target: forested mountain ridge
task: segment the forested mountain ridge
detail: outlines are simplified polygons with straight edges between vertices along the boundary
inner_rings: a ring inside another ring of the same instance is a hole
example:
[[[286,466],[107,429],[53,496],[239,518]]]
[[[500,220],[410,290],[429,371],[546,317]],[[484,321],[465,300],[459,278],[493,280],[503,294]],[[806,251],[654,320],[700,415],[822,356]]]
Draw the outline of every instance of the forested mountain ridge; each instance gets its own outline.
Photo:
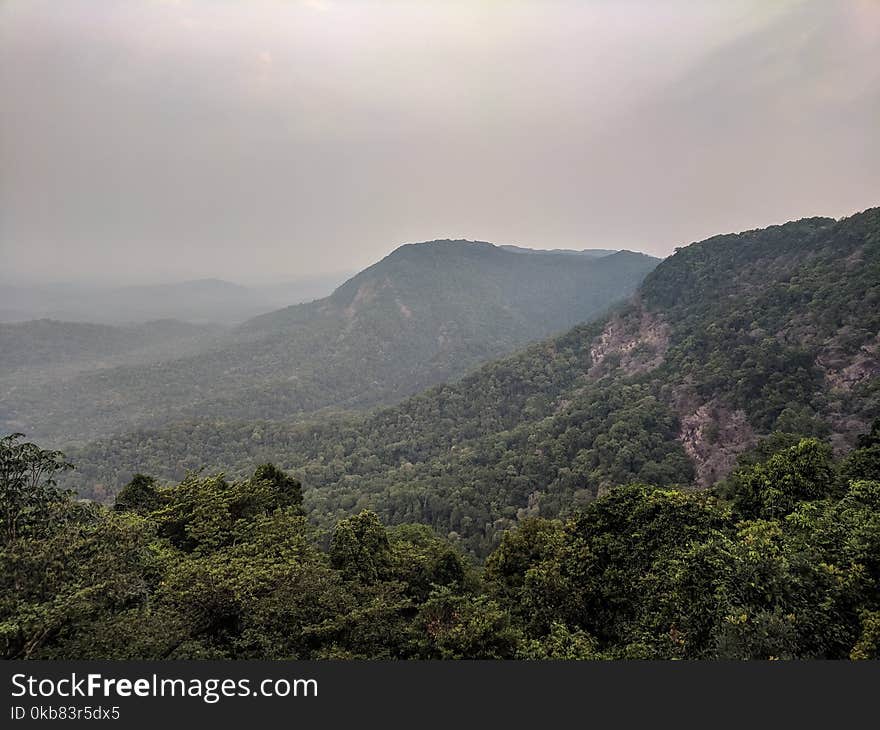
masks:
[[[330,297],[290,307],[248,321],[202,352],[157,363],[105,369],[35,388],[26,379],[5,399],[0,428],[24,432],[59,445],[185,418],[248,418],[289,419],[326,408],[349,409],[394,402],[434,384],[459,377],[477,365],[596,316],[631,293],[658,260],[642,254],[621,252],[600,258],[554,254],[532,256],[510,253],[488,243],[438,241],[404,246],[343,284]]]
[[[531,252],[545,254],[524,259],[512,255],[503,247],[484,242],[449,240],[403,245],[381,260],[351,278],[325,299],[305,305],[297,305],[255,318],[240,328],[249,331],[260,330],[277,331],[319,313],[325,316],[341,316],[362,325],[372,325],[374,318],[392,313],[402,317],[402,324],[429,317],[440,320],[445,328],[479,329],[490,337],[511,338],[510,330],[524,330],[528,340],[552,327],[564,330],[584,319],[583,312],[600,312],[619,297],[613,297],[613,286],[633,288],[659,261],[645,254],[621,251],[598,257],[585,256],[583,260],[572,261],[565,252]],[[441,331],[439,346],[456,333]]]
[[[748,433],[778,429],[831,436],[837,446],[851,444],[855,434],[865,429],[876,415],[878,404],[880,309],[880,209],[876,208],[837,222],[817,217],[732,237],[722,236],[681,250],[645,281],[639,292],[645,316],[659,315],[669,332],[663,362],[684,383],[673,399],[684,418],[701,422],[708,407],[719,429],[744,418],[743,445],[751,439]],[[712,434],[700,426],[700,438],[705,442]]]
[[[243,471],[270,457],[303,478],[306,508],[322,524],[368,506],[390,522],[424,522],[485,555],[502,532],[527,515],[556,516],[597,497],[613,485],[637,481],[658,485],[707,485],[728,473],[741,453],[772,432],[829,438],[842,449],[879,414],[877,338],[880,295],[880,208],[837,221],[820,217],[708,240],[680,250],[649,274],[633,300],[603,320],[577,326],[566,334],[479,369],[456,384],[440,386],[364,418],[327,419],[299,426],[253,421],[190,422],[95,443],[73,456],[80,467],[78,485],[87,494],[111,493],[137,469],[170,479],[199,466]]]

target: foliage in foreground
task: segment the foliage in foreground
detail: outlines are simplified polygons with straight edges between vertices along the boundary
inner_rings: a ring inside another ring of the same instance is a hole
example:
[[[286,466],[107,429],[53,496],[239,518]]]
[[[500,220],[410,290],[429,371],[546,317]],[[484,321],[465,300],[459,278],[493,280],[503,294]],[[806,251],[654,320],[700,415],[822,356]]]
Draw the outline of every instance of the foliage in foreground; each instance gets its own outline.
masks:
[[[764,454],[709,491],[694,493],[637,485],[621,486],[585,506],[566,522],[529,517],[507,533],[481,569],[474,566],[451,545],[420,524],[387,528],[369,510],[340,521],[330,535],[318,534],[303,515],[300,483],[271,465],[263,465],[247,480],[193,474],[175,486],[163,486],[140,474],[119,494],[113,509],[79,501],[53,487],[53,474],[66,466],[61,456],[9,436],[0,443],[4,530],[0,539],[0,653],[6,658],[522,658],[535,659],[676,658],[880,658],[880,422],[845,459],[836,461],[827,446],[811,438]]]

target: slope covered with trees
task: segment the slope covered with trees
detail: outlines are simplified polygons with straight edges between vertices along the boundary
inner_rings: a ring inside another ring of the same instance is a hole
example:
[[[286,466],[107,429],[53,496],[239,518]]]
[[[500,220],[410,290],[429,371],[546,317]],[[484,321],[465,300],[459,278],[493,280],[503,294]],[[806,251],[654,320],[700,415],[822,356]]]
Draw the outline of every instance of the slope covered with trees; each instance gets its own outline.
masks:
[[[222,335],[222,328],[211,325],[196,325],[175,320],[158,320],[135,325],[117,326],[43,319],[11,324],[0,324],[0,433],[28,427],[32,422],[16,403],[21,397],[52,413],[59,406],[47,394],[55,391],[58,383],[81,375],[123,366],[145,366],[171,359],[194,355],[211,348]]]
[[[116,326],[44,319],[10,324],[0,323],[0,366],[4,378],[37,376],[46,371],[76,372],[121,364],[127,361],[141,362],[172,358],[190,350],[194,352],[204,348],[207,342],[222,331],[218,327],[196,325],[175,320],[158,320],[132,326]]]
[[[325,408],[348,409],[393,402],[436,383],[457,378],[479,364],[598,315],[631,293],[658,261],[642,254],[623,252],[601,257],[550,254],[535,256],[512,253],[486,243],[443,241],[404,246],[339,287],[330,297],[280,310],[249,321],[203,352],[154,364],[111,368],[36,387],[23,380],[5,396],[0,429],[21,430],[59,445],[189,417],[289,419]]]
[[[81,468],[71,482],[85,494],[107,500],[138,469],[168,480],[204,466],[243,474],[265,460],[294,471],[303,481],[307,513],[325,528],[346,515],[372,508],[388,523],[423,522],[479,556],[496,548],[503,532],[530,515],[553,519],[591,501],[615,485],[639,482],[660,486],[707,487],[727,475],[742,454],[768,435],[785,444],[804,436],[825,439],[840,453],[880,414],[878,335],[880,322],[880,208],[839,221],[819,217],[707,240],[681,249],[650,273],[632,301],[612,314],[477,370],[457,383],[443,385],[365,417],[326,418],[300,425],[245,420],[185,421],[161,430],[143,431],[91,444],[74,455]]]

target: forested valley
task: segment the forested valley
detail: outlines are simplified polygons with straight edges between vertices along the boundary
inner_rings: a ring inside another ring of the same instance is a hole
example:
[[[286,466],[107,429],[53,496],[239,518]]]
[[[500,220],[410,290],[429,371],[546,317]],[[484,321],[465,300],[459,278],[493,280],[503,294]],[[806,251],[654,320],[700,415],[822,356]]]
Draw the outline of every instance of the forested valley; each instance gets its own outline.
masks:
[[[464,241],[434,241],[403,246],[342,284],[328,296],[267,313],[232,327],[164,321],[126,327],[70,322],[39,321],[0,325],[0,431],[21,431],[59,446],[81,445],[86,441],[188,418],[254,418],[291,421],[316,412],[357,410],[395,402],[437,383],[456,380],[478,365],[593,318],[628,297],[659,260],[634,252],[513,252],[488,243]]]
[[[880,208],[838,221],[818,217],[734,235],[720,236],[681,249],[650,273],[631,301],[610,314],[480,368],[458,382],[440,385],[393,406],[365,415],[328,416],[301,423],[227,418],[187,420],[162,428],[119,435],[70,451],[79,468],[64,482],[85,496],[108,502],[135,471],[175,481],[200,468],[244,477],[261,463],[272,462],[301,478],[308,517],[325,529],[363,508],[375,511],[386,523],[421,522],[481,558],[495,549],[502,533],[529,515],[556,519],[624,483],[705,488],[726,477],[739,457],[767,437],[789,445],[804,436],[826,440],[838,454],[847,451],[880,413]]]
[[[348,365],[322,369],[341,378],[346,366],[363,378],[389,367],[383,392],[394,404],[364,413],[321,411],[292,418],[279,380],[265,394],[279,410],[255,420],[263,402],[250,391],[197,417],[175,408],[165,422],[57,450],[58,442],[12,434],[1,441],[0,647],[7,658],[388,658],[661,659],[879,658],[880,646],[880,208],[842,219],[810,218],[690,244],[654,267],[628,300],[559,334],[400,401],[414,383],[393,347],[369,364],[344,345],[361,330],[406,339],[416,315],[394,285],[363,289],[375,274],[340,287],[332,326],[365,310],[372,324],[334,340]],[[258,320],[277,343],[308,310],[295,307]],[[400,253],[394,265],[413,272],[441,251],[431,247]],[[537,277],[531,316],[539,318],[552,286]],[[506,251],[502,254],[542,268],[557,258]],[[465,255],[498,257],[495,246],[466,244]],[[211,389],[213,403],[222,398],[228,372]],[[458,299],[476,284],[456,278]]]
[[[844,459],[834,459],[828,445],[806,438],[789,447],[767,444],[723,482],[699,492],[635,484],[617,487],[562,521],[528,516],[507,532],[481,566],[423,524],[384,525],[373,511],[361,511],[321,533],[303,516],[301,483],[270,464],[260,465],[247,480],[194,475],[167,487],[138,474],[119,492],[112,507],[77,501],[53,485],[53,475],[68,466],[62,455],[9,436],[0,442],[0,484],[3,490],[0,545],[0,650],[5,658],[303,659],[324,658],[716,659],[823,658],[880,659],[880,421]]]

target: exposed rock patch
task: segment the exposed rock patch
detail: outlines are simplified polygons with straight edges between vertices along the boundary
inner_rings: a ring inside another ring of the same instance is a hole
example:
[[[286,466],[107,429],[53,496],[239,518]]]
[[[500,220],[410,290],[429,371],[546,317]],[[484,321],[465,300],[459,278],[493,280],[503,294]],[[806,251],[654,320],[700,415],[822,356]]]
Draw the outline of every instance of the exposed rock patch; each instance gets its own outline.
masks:
[[[856,437],[869,429],[872,417],[869,411],[864,411],[856,406],[864,398],[860,393],[861,389],[880,376],[880,335],[876,335],[861,346],[856,353],[845,353],[840,348],[828,347],[816,358],[816,364],[824,373],[826,382],[830,387],[826,417],[833,430],[830,439],[836,453],[841,454],[853,447]]]
[[[864,381],[880,376],[880,333],[861,346],[855,355],[845,355],[832,348],[826,350],[816,358],[816,364],[824,371],[826,379],[833,389],[849,391]]]
[[[350,319],[353,318],[360,308],[365,304],[374,299],[376,292],[376,287],[374,282],[369,281],[364,283],[360,286],[351,302],[344,310],[345,316]]]
[[[679,437],[685,451],[694,463],[696,472],[695,482],[702,487],[708,487],[728,474],[735,465],[737,456],[755,444],[757,439],[742,409],[733,411],[716,404],[708,403],[700,406],[694,411],[681,418],[681,426]]]
[[[626,314],[613,316],[602,332],[593,342],[590,348],[591,366],[587,374],[593,378],[598,378],[615,369],[621,369],[625,375],[634,375],[652,370],[662,364],[669,342],[669,326],[657,316],[639,306]]]
[[[374,301],[381,291],[387,289],[394,289],[392,281],[387,277],[380,282],[372,281],[367,281],[361,284],[351,302],[343,311],[346,318],[350,319],[354,318],[363,307]]]

